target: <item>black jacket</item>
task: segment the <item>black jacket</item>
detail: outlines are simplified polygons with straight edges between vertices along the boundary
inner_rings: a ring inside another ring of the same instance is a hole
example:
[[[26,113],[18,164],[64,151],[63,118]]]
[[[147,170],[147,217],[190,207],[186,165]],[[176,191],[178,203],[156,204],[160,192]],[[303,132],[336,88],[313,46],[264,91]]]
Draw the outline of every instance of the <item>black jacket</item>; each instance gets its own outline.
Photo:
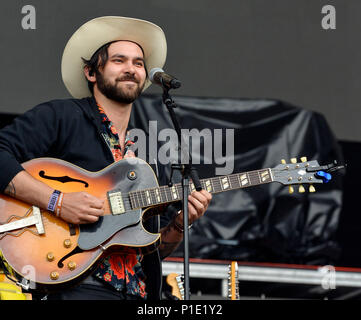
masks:
[[[103,139],[101,134],[103,129],[100,118],[94,98],[55,100],[40,104],[17,118],[9,125],[0,130],[0,191],[2,192],[17,173],[24,169],[20,164],[34,158],[47,157],[58,158],[72,163],[89,171],[98,171],[114,162],[113,155]],[[149,300],[160,299],[161,281],[161,265],[158,251],[145,256],[143,260],[144,271],[147,277],[146,284]],[[146,227],[150,232],[158,232],[159,228],[169,223],[168,215],[163,215],[159,220],[158,216],[148,220]],[[164,185],[166,180],[163,174],[163,167],[158,165],[159,180],[160,185]]]

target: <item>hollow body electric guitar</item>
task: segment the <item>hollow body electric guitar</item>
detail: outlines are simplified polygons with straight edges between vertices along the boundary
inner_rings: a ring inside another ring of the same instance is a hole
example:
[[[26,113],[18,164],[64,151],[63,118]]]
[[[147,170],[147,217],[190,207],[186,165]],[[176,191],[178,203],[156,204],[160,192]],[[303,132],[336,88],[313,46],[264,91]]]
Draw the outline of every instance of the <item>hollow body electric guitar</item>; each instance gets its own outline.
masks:
[[[35,178],[64,193],[84,191],[105,200],[105,214],[94,224],[71,225],[47,211],[4,195],[0,195],[0,248],[6,261],[17,274],[29,281],[37,284],[37,288],[45,286],[67,284],[90,271],[101,257],[115,250],[130,248],[137,248],[146,253],[156,249],[160,242],[160,234],[148,232],[143,226],[143,221],[154,208],[172,202],[182,200],[182,188],[180,184],[159,187],[157,179],[152,169],[145,161],[135,158],[121,160],[97,172],[90,172],[62,160],[50,158],[39,158],[23,163],[23,167]],[[313,184],[326,182],[331,177],[326,171],[330,166],[320,167],[317,162],[304,159],[298,164],[295,158],[288,164],[284,161],[276,167],[200,180],[203,188],[211,193],[215,193],[273,182],[278,182],[288,186],[306,184],[310,185],[309,192],[315,192]],[[194,185],[190,181],[190,192],[194,191]]]

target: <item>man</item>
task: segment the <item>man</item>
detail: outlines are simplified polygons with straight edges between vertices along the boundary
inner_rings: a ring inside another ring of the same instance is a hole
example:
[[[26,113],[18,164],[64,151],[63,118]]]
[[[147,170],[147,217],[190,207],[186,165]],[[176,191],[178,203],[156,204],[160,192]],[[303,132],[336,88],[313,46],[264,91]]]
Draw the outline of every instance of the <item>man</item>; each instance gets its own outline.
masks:
[[[15,198],[47,210],[53,211],[60,219],[73,224],[95,223],[104,213],[104,201],[86,192],[61,193],[29,175],[20,164],[32,158],[50,157],[63,159],[89,171],[99,171],[113,162],[128,157],[134,157],[134,153],[130,150],[131,142],[128,136],[128,125],[133,102],[150,84],[146,74],[153,68],[164,66],[166,54],[166,41],[162,29],[148,21],[121,17],[100,17],[87,22],[77,30],[68,42],[65,48],[62,61],[62,77],[67,88],[75,99],[50,101],[37,106],[16,119],[13,124],[0,131],[0,165],[3,169],[0,175],[0,191]],[[163,218],[160,227],[157,220],[153,218],[148,224],[151,232],[160,230],[162,240],[159,249],[151,254],[143,256],[135,251],[130,253],[115,253],[105,259],[93,273],[78,286],[49,295],[49,299],[159,299],[161,275],[160,270],[160,259],[170,254],[182,240],[183,212],[179,211],[171,219]],[[206,190],[190,194],[188,207],[190,224],[202,216],[210,203],[211,196]]]

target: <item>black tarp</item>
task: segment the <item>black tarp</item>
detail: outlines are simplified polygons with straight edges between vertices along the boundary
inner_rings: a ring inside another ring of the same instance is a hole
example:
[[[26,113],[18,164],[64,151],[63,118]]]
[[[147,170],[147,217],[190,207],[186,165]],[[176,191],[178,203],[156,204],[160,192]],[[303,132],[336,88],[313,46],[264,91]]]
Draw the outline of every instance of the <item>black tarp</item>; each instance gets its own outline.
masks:
[[[289,194],[288,187],[278,183],[267,184],[215,194],[205,216],[195,222],[190,231],[190,258],[200,258],[306,264],[332,264],[339,256],[340,248],[335,239],[342,203],[342,193],[343,171],[333,174],[332,180],[328,184],[316,185],[316,193],[297,193]],[[210,163],[209,152],[205,158],[202,139],[198,162],[194,165],[198,170],[201,179],[216,176],[216,168],[222,168],[215,156],[215,150],[226,152],[227,129],[234,129],[234,173],[274,167],[284,158],[288,163],[293,156],[299,161],[300,157],[305,156],[310,160],[316,160],[322,165],[331,163],[335,160],[343,162],[341,150],[323,115],[278,100],[211,98],[172,96],[178,107],[174,110],[180,119],[181,127],[187,129],[195,128],[200,132],[205,129],[213,134],[213,140],[206,140],[206,148],[212,148],[212,163]],[[169,114],[159,95],[146,95],[136,101],[133,111],[131,122],[135,127],[142,128],[152,136],[148,139],[154,139],[154,123],[158,134],[166,128],[173,128]],[[180,245],[172,256],[183,256],[183,245]],[[221,141],[216,141],[216,133],[222,132]],[[180,182],[179,173],[172,182]],[[148,132],[150,123],[153,128]],[[166,168],[169,175],[170,166]]]

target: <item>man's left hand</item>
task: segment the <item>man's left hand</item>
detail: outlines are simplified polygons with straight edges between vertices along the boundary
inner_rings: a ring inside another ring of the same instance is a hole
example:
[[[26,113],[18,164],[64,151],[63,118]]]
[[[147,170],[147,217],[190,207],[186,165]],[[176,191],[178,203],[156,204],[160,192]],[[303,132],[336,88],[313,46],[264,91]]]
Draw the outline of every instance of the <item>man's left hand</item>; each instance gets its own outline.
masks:
[[[210,202],[212,198],[211,194],[205,190],[200,190],[202,191],[195,191],[191,193],[188,197],[188,209],[189,225],[192,225],[191,224],[202,216],[203,216],[208,207]],[[183,212],[182,212],[177,216],[176,220],[177,224],[182,226],[183,224]]]

